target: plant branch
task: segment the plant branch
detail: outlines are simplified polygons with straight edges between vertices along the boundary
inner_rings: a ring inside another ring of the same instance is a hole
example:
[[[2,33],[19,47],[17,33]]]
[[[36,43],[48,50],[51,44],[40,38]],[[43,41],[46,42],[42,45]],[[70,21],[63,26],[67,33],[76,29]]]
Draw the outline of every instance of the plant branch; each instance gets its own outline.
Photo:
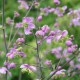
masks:
[[[7,45],[5,32],[5,0],[2,0],[2,20],[3,32],[4,44],[6,53],[7,55],[8,50]],[[6,79],[4,80],[7,80],[7,77],[8,73],[6,71]],[[8,60],[6,56],[6,58],[6,63]],[[7,66],[6,67],[7,69]]]
[[[78,50],[75,55],[68,61],[60,68],[54,71],[54,73],[49,76],[46,80],[50,80],[51,78],[56,72],[61,70],[62,69],[74,59],[79,52]]]

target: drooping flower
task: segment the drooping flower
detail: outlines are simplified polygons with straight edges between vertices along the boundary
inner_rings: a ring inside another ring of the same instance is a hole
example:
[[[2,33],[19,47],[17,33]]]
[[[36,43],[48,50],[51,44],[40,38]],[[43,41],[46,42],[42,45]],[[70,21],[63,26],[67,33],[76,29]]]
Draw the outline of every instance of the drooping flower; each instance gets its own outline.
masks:
[[[49,26],[47,25],[43,25],[45,26],[41,27],[41,29],[44,33],[48,33],[50,30]]]
[[[8,68],[10,69],[11,68],[15,68],[15,66],[16,66],[14,62],[13,62],[9,64]]]
[[[37,30],[39,31],[36,31],[35,35],[38,36],[44,36],[46,34],[41,30]]]
[[[27,69],[31,71],[36,71],[36,67],[34,66],[32,66],[28,64],[22,64],[20,67],[20,68],[25,69]]]
[[[35,26],[33,22],[35,20],[31,17],[24,17],[22,21],[24,29],[25,34],[28,35],[32,33],[31,30],[32,30],[36,27]]]
[[[50,64],[51,66],[51,61],[49,60],[47,60],[43,63],[49,66]]]
[[[23,17],[23,18],[22,22],[25,23],[30,24],[28,23],[33,23],[34,20],[33,17]]]
[[[53,13],[55,10],[55,8],[50,8],[49,11],[51,13]]]
[[[32,34],[33,33],[29,30],[31,29],[25,28],[24,31],[25,34],[28,35]]]
[[[68,47],[67,51],[69,52],[67,53],[72,53],[73,51],[74,50],[70,47]]]
[[[16,11],[14,11],[14,17],[19,17],[21,15]]]
[[[63,30],[62,33],[62,37],[65,37],[68,33],[68,31],[67,30]]]
[[[16,23],[15,27],[17,28],[21,28],[22,27],[22,23],[20,22],[18,23]]]
[[[57,57],[55,58],[61,58],[62,56],[61,55],[62,47],[56,47],[58,48],[53,48],[51,52],[53,54]]]
[[[58,0],[53,0],[55,4],[58,4],[59,6],[60,2],[59,0]]]
[[[26,54],[23,52],[18,52],[18,55],[22,57],[26,57]]]
[[[17,8],[22,9],[28,10],[29,9],[29,5],[24,1],[18,0],[18,1],[20,4],[21,5]]]
[[[0,70],[0,74],[6,74],[7,70],[5,67],[1,67]]]
[[[15,56],[26,57],[26,54],[20,50],[23,48],[17,48],[19,49],[13,48],[11,48],[9,52],[10,53],[7,53],[6,57],[11,58],[9,59],[13,59]]]
[[[64,7],[59,7],[55,8],[55,9],[54,13],[59,17],[63,16],[63,15],[65,12],[67,8],[67,6],[62,6]]]
[[[24,38],[18,38],[16,41],[17,44],[21,44],[25,42]]]
[[[67,40],[66,43],[66,44],[68,47],[72,45],[73,44],[71,40]]]
[[[1,67],[0,70],[0,74],[6,74],[6,71],[11,77],[11,72],[8,71],[6,67]]]
[[[9,49],[11,50],[6,54],[6,58],[7,57],[11,59],[14,58],[14,57],[17,52],[18,51],[14,48]]]
[[[37,20],[39,23],[42,19],[42,16],[40,14],[37,18]]]
[[[58,71],[54,74],[56,75],[53,75],[53,78],[58,77],[62,77],[63,75],[63,78],[66,74],[65,73],[66,70],[64,69],[62,69]],[[49,74],[51,75],[56,71],[53,71]]]
[[[7,18],[6,19],[6,23],[8,24],[12,24],[13,22],[13,20],[9,17]]]
[[[43,25],[45,26],[41,27],[41,29],[37,31],[36,31],[35,35],[38,36],[42,36],[40,37],[46,36],[44,35],[50,31],[50,27],[49,29],[48,25]]]
[[[13,62],[9,63],[11,62],[6,62],[5,60],[4,64],[8,69],[15,68],[16,64]]]
[[[57,22],[55,22],[54,26],[57,27],[59,27],[59,23]]]

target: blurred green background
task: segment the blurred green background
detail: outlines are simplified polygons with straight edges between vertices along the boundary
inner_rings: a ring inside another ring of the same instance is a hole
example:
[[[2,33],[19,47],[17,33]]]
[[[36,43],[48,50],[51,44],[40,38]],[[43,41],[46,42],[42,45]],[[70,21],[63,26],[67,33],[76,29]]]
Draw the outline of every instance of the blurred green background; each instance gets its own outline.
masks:
[[[61,30],[66,29],[69,31],[69,36],[72,35],[74,35],[74,43],[77,43],[79,46],[80,48],[80,27],[75,27],[73,26],[69,28],[69,19],[66,14],[68,12],[66,12],[64,16],[60,18],[58,18],[59,24],[60,22],[60,27],[59,27]],[[18,9],[19,3],[18,5],[17,0],[6,0],[5,5],[5,22],[7,17],[11,17],[13,20],[14,11],[18,11],[17,10],[19,11],[20,15],[20,17],[15,19],[15,22],[17,22],[21,21],[23,16],[26,16],[24,15],[28,12],[24,10],[18,10]],[[23,61],[20,57],[19,59],[18,57],[13,60],[11,60],[17,63],[22,63],[22,62],[31,64],[35,64],[35,59],[36,51],[29,47],[30,46],[25,45],[24,47],[23,45],[23,51],[27,54],[27,58],[24,58]],[[79,9],[80,7],[80,0],[60,0],[61,2],[62,3],[58,6],[61,7],[66,5],[68,8],[68,9],[70,8],[75,9]],[[40,27],[44,25],[45,24],[49,25],[52,29],[54,27],[53,25],[55,21],[56,15],[52,14],[47,15],[49,16],[43,16],[43,20],[39,23],[38,24]],[[43,57],[43,54],[43,53],[45,53],[45,51],[45,50],[55,47],[59,45],[64,46],[64,44],[60,42],[61,43],[56,43],[52,42],[54,43],[50,45],[47,45],[44,41],[42,46],[40,46],[40,56]],[[3,37],[1,29],[0,32],[0,51],[4,51],[2,52],[4,53],[0,54],[0,66],[2,66],[5,59],[5,52],[4,54],[5,50],[4,48]],[[12,74],[12,77],[9,77],[9,80],[18,80],[18,77],[20,76],[18,76],[20,72],[19,66],[18,64],[16,68],[11,70]],[[44,1],[40,2],[40,7],[44,7],[48,6],[55,7],[57,6],[52,2],[54,0],[42,0]],[[23,73],[22,76],[23,77],[22,80],[34,80],[33,77],[36,76],[32,73],[26,72],[27,73]],[[36,44],[35,45],[35,40],[33,36],[25,36],[26,38],[26,42],[30,45],[35,46]],[[56,63],[57,59],[56,61],[55,57],[50,54],[48,54],[46,55],[44,54],[45,55],[46,57],[42,60],[44,61],[47,57],[47,59],[51,59],[51,60],[53,64]],[[34,7],[33,7],[30,12],[28,16],[33,16],[35,19],[37,14],[37,9]],[[6,36],[7,42],[8,42],[11,29],[11,26],[7,25],[6,26]],[[2,0],[0,0],[0,26],[2,23],[2,19],[1,15],[2,16],[1,12],[2,8]],[[69,80],[80,80],[79,75],[77,75],[75,76]],[[13,42],[19,37],[18,33],[15,38],[11,44],[13,44]],[[13,32],[11,37],[12,39],[16,30],[13,30]],[[59,80],[67,80],[66,78],[62,78],[60,79],[56,79]],[[31,2],[31,0],[25,0],[28,1],[30,4]],[[47,74],[45,75],[49,75],[46,72],[46,70],[43,71]]]

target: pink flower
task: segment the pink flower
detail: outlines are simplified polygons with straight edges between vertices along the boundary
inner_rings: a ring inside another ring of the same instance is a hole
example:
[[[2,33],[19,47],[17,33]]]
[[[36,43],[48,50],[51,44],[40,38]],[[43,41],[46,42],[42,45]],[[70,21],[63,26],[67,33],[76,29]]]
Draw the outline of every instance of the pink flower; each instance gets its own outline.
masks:
[[[49,66],[50,64],[51,66],[51,61],[49,60],[47,60],[43,63]]]
[[[16,41],[16,43],[20,44],[25,42],[24,38],[18,38]]]
[[[64,12],[67,8],[67,6],[64,6],[62,8]]]
[[[19,17],[21,15],[16,11],[14,11],[14,17]]]
[[[31,30],[32,30],[36,27],[35,26],[33,23],[34,19],[31,17],[24,17],[22,21],[24,29],[24,33],[27,35],[31,34],[32,33]]]
[[[41,30],[37,30],[39,31],[36,31],[35,35],[38,36],[44,36],[46,34]]]
[[[6,74],[7,71],[8,73],[11,77],[11,73],[5,68],[7,67],[1,67],[0,70],[0,74]]]
[[[5,67],[6,65],[8,69],[15,68],[16,64],[14,62],[10,63],[5,61],[4,63]]]
[[[56,34],[55,31],[50,31],[49,35],[52,36],[54,36]]]
[[[0,70],[0,74],[6,74],[7,70],[5,67],[1,67]]]
[[[67,51],[69,52],[67,53],[72,53],[73,51],[74,50],[70,47],[68,47]]]
[[[37,21],[41,22],[40,21],[42,20],[42,16],[40,14],[37,18]]]
[[[57,21],[54,25],[55,27],[59,27],[59,23]]]
[[[25,34],[28,35],[32,34],[33,33],[29,30],[31,29],[25,28],[24,31]]]
[[[19,67],[23,69],[28,69],[32,71],[36,71],[36,67],[34,66],[32,66],[28,64],[23,64]]]
[[[61,55],[62,47],[56,47],[58,48],[53,48],[51,52],[53,54],[55,54],[56,58],[61,58],[62,56]]]
[[[34,19],[31,17],[24,17],[22,21],[24,23],[29,23],[27,24],[32,23],[33,23]]]
[[[17,1],[20,3],[20,6],[17,8],[22,9],[28,10],[29,8],[28,4],[24,1],[19,1],[21,0]]]
[[[17,52],[18,51],[14,48],[9,49],[11,50],[6,54],[6,58],[7,57],[11,59],[14,58],[14,57]]]
[[[36,36],[43,36],[41,37],[46,36],[44,35],[50,31],[50,27],[49,29],[48,25],[43,25],[45,26],[41,27],[41,29],[37,31],[36,30],[36,34],[35,32]]]
[[[65,37],[68,33],[68,31],[67,30],[63,30],[62,33],[62,37]]]
[[[17,28],[21,28],[22,27],[22,23],[20,22],[18,23],[16,23],[15,27]]]
[[[55,11],[55,8],[52,8],[50,9],[49,10],[50,13]]]
[[[63,69],[58,71],[54,74],[57,75],[61,75],[61,73],[64,77],[65,75],[65,73],[63,73],[67,70]],[[54,72],[53,70],[50,74],[50,75],[54,73]]]
[[[55,4],[60,4],[60,1],[58,0],[53,0]]]
[[[26,57],[26,54],[18,49],[14,48],[11,48],[9,52],[10,53],[7,53],[6,57],[11,58],[9,59],[13,59],[15,56]]]
[[[47,43],[50,44],[52,40],[52,39],[48,37],[46,40]]]
[[[72,45],[73,44],[71,40],[67,40],[66,43],[66,44],[68,47]]]
[[[18,55],[22,57],[26,57],[26,54],[23,52],[18,52]]]
[[[6,23],[8,24],[12,24],[13,23],[13,19],[12,21],[10,17],[9,17],[7,18],[6,19]]]
[[[14,58],[14,54],[12,53],[7,53],[6,57],[9,57],[10,59]]]
[[[49,25],[43,25],[45,26],[41,27],[41,29],[44,33],[48,33],[50,29],[48,26]]]

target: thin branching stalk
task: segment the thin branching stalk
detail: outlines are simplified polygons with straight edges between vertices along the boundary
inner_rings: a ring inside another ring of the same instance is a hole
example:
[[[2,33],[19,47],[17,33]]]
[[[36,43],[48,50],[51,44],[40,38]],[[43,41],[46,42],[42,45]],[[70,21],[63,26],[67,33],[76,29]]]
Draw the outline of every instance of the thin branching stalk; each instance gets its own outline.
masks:
[[[14,25],[15,16],[14,18],[13,16],[13,24],[11,26],[10,32],[9,41],[8,46],[9,46],[12,35],[15,23]]]
[[[3,32],[4,43],[5,49],[6,55],[8,51],[7,45],[5,32],[5,0],[2,0],[2,20]],[[7,80],[8,73],[6,71],[6,76],[5,80]],[[6,58],[6,63],[8,60],[6,56]],[[7,66],[6,67],[7,69]]]
[[[52,74],[45,80],[49,80],[53,77],[52,76],[56,74],[56,72],[60,71],[62,69],[74,59],[79,53],[78,49],[77,51],[73,57],[60,68],[55,70],[53,74]],[[54,79],[53,78],[53,80],[54,80]]]
[[[38,41],[36,35],[35,36],[36,41],[36,45],[37,57],[36,55],[37,64],[38,68],[37,66],[37,78],[41,80],[44,80],[44,75],[42,70],[41,61],[39,53],[39,46]]]
[[[19,78],[18,80],[22,80],[22,73],[20,69]]]

